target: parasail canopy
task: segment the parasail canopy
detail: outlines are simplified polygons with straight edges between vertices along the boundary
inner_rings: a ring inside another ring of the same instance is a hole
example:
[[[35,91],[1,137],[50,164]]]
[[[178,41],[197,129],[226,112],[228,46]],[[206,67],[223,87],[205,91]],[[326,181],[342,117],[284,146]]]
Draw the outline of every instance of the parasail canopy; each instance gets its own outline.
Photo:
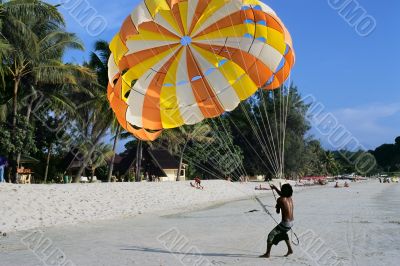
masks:
[[[123,128],[142,140],[154,140],[160,135],[163,129],[195,124],[205,119],[219,116],[225,112],[234,110],[240,102],[250,97],[260,88],[271,90],[280,87],[288,77],[294,62],[294,54],[291,36],[280,19],[270,7],[260,1],[254,0],[144,0],[125,20],[119,32],[111,42],[110,47],[112,53],[108,63],[109,75],[108,98],[119,122]]]

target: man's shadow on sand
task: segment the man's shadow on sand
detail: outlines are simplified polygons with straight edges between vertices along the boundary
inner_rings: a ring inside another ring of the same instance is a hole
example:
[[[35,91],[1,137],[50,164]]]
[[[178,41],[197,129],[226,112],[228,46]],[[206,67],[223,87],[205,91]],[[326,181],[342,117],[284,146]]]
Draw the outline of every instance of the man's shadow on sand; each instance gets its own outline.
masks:
[[[158,248],[140,247],[134,246],[124,248],[120,250],[127,251],[147,252],[154,253],[168,254],[188,256],[186,255],[194,256],[215,257],[240,258],[258,258],[258,255],[241,254],[223,253],[205,253],[187,252],[173,251],[165,250]]]

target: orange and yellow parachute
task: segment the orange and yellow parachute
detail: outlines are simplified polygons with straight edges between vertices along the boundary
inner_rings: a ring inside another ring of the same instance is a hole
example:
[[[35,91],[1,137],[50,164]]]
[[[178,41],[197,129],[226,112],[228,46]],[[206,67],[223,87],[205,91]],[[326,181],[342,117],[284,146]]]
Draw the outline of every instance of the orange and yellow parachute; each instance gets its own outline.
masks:
[[[108,62],[109,75],[108,98],[119,122],[123,128],[142,140],[154,140],[160,135],[163,129],[173,128],[188,124],[195,124],[206,118],[216,117],[227,111],[232,111],[244,100],[250,97],[260,88],[271,90],[280,87],[288,77],[294,62],[294,52],[290,34],[273,10],[261,1],[253,0],[144,0],[124,22],[119,33],[115,36],[110,45],[112,54]]]

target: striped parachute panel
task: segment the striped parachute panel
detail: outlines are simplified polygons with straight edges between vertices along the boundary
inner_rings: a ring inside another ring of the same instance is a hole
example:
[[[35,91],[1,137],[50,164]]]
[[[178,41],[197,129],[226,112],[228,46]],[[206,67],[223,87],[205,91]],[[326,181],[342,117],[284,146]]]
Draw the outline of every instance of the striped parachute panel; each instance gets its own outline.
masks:
[[[260,88],[271,90],[278,88],[286,81],[294,64],[295,58],[291,37],[284,25],[272,9],[259,0],[145,0],[125,20],[119,33],[115,36],[110,44],[111,54],[108,65],[109,73],[108,98],[119,122],[123,128],[143,140],[155,140],[163,129],[195,124],[205,119],[219,116],[225,112],[234,110],[240,102],[250,97]]]

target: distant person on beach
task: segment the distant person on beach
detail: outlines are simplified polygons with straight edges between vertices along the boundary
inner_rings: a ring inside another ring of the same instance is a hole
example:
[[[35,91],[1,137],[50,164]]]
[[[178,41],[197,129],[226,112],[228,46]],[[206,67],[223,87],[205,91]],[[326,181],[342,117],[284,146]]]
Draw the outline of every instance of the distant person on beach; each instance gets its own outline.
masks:
[[[344,187],[347,187],[345,188],[349,187],[349,185],[347,181],[344,183]]]
[[[195,183],[195,187],[199,189],[204,189],[203,185],[202,187],[201,184],[201,179],[198,177],[197,177],[194,179]]]
[[[5,181],[4,176],[5,170],[6,165],[7,167],[7,162],[6,158],[0,156],[0,183],[6,182]]]
[[[340,187],[337,181],[334,187],[337,188],[339,188]]]
[[[255,190],[268,190],[268,188],[264,187],[260,184],[260,185],[255,187]]]
[[[281,189],[281,191],[273,185],[271,185],[271,189],[276,190],[279,196],[280,196],[277,201],[276,210],[277,214],[282,213],[282,221],[269,233],[267,243],[267,250],[265,254],[259,257],[264,258],[269,258],[272,245],[278,245],[278,243],[284,240],[288,248],[288,253],[287,251],[286,257],[294,253],[290,243],[289,238],[287,233],[290,231],[294,224],[294,212],[293,214],[294,207],[292,198],[293,190],[290,184],[284,184]]]

